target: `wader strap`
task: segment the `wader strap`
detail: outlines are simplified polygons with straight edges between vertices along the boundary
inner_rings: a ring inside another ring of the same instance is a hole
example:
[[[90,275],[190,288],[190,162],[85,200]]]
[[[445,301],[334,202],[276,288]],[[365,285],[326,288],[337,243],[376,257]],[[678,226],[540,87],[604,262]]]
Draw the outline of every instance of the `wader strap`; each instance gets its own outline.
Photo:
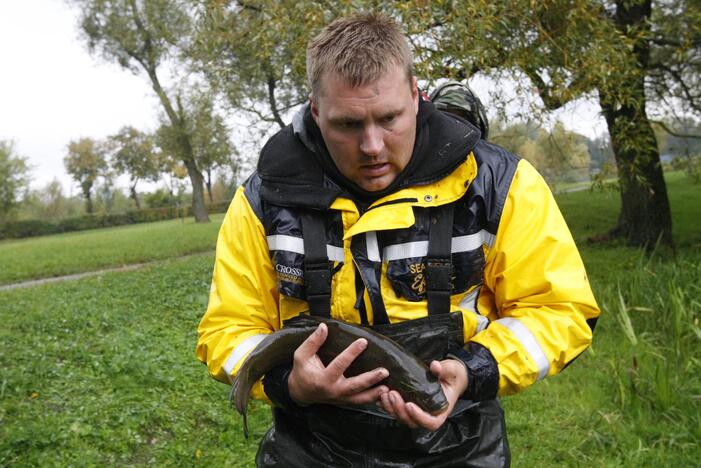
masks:
[[[302,211],[301,216],[305,256],[304,263],[304,281],[307,301],[309,305],[311,315],[317,316],[330,317],[331,268],[330,268],[326,246],[326,231],[324,217],[321,211]]]
[[[428,251],[426,261],[426,280],[428,307],[428,314],[450,313],[450,298],[452,290],[452,267],[451,248],[454,208],[453,204],[447,204],[431,209]]]

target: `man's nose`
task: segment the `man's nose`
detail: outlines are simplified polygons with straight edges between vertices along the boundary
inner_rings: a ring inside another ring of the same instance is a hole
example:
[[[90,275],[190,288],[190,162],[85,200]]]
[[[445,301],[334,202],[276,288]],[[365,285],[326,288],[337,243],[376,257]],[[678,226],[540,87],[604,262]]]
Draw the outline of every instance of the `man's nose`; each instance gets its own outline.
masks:
[[[375,125],[371,125],[364,128],[361,136],[360,151],[369,156],[378,156],[381,154],[384,147],[384,143],[382,129]]]

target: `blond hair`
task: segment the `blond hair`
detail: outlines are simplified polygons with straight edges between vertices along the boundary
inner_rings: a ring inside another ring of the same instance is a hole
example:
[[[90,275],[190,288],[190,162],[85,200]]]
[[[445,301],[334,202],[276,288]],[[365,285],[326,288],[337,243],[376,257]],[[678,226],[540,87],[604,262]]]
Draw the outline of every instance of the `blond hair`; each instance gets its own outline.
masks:
[[[409,81],[412,76],[412,53],[405,35],[397,23],[390,18],[383,15],[367,13],[362,13],[337,19],[328,25],[308,43],[306,62],[308,82],[313,94],[317,95],[320,90],[322,76],[326,74],[335,74],[352,86],[361,86],[376,81],[393,65],[397,65],[405,69]]]

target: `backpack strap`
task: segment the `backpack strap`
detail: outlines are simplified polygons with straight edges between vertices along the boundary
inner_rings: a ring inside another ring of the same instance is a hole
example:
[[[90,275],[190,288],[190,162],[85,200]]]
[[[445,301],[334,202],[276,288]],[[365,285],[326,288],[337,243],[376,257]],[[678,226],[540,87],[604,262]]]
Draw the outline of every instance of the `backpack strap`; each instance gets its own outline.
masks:
[[[318,210],[303,210],[301,214],[303,241],[305,254],[304,263],[304,281],[307,301],[309,305],[311,316],[330,317],[331,283],[332,272],[330,267],[326,245],[326,231],[324,213]]]
[[[451,253],[452,233],[454,213],[454,206],[450,203],[431,209],[428,251],[426,259],[426,282],[428,306],[428,314],[450,313],[450,298],[452,290],[452,277],[453,269]]]

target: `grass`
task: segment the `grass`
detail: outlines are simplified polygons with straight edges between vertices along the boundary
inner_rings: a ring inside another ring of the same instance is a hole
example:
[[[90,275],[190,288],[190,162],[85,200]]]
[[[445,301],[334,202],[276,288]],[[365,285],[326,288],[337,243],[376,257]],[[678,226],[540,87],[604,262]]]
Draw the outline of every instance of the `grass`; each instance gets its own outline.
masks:
[[[227,405],[228,387],[212,380],[194,357],[197,325],[206,305],[213,255],[162,262],[134,272],[108,274],[83,280],[0,293],[0,338],[4,345],[0,350],[0,465],[36,466],[157,465],[252,466],[259,439],[271,421],[268,408],[260,403],[249,410],[252,438],[244,440],[239,416]],[[611,226],[617,214],[618,195],[610,192],[581,192],[564,194],[557,197],[581,249],[596,296],[604,312],[596,328],[594,346],[559,376],[547,379],[516,396],[503,398],[514,466],[696,466],[701,453],[701,332],[698,325],[701,312],[701,235],[698,225],[701,191],[675,173],[668,180],[678,246],[676,253],[661,249],[651,256],[616,244],[588,245],[584,239]],[[132,231],[112,236],[133,247]],[[161,237],[176,229],[172,224],[164,226]],[[155,225],[145,231],[155,234]]]
[[[184,221],[173,220],[40,237],[0,242],[0,285],[30,279],[50,277],[95,270],[103,268],[163,259],[194,253],[214,250],[217,234],[223,215],[210,215],[211,223],[196,224],[191,217]]]
[[[205,464],[250,466],[257,442],[243,440],[240,420],[227,405],[228,387],[209,379],[205,367],[195,360],[196,328],[206,303],[213,255],[171,261],[136,272],[111,274],[79,281],[34,288],[30,294],[20,290],[0,293],[0,339],[4,345],[0,350],[0,466],[76,466],[174,465]],[[254,429],[263,430],[254,417]]]

